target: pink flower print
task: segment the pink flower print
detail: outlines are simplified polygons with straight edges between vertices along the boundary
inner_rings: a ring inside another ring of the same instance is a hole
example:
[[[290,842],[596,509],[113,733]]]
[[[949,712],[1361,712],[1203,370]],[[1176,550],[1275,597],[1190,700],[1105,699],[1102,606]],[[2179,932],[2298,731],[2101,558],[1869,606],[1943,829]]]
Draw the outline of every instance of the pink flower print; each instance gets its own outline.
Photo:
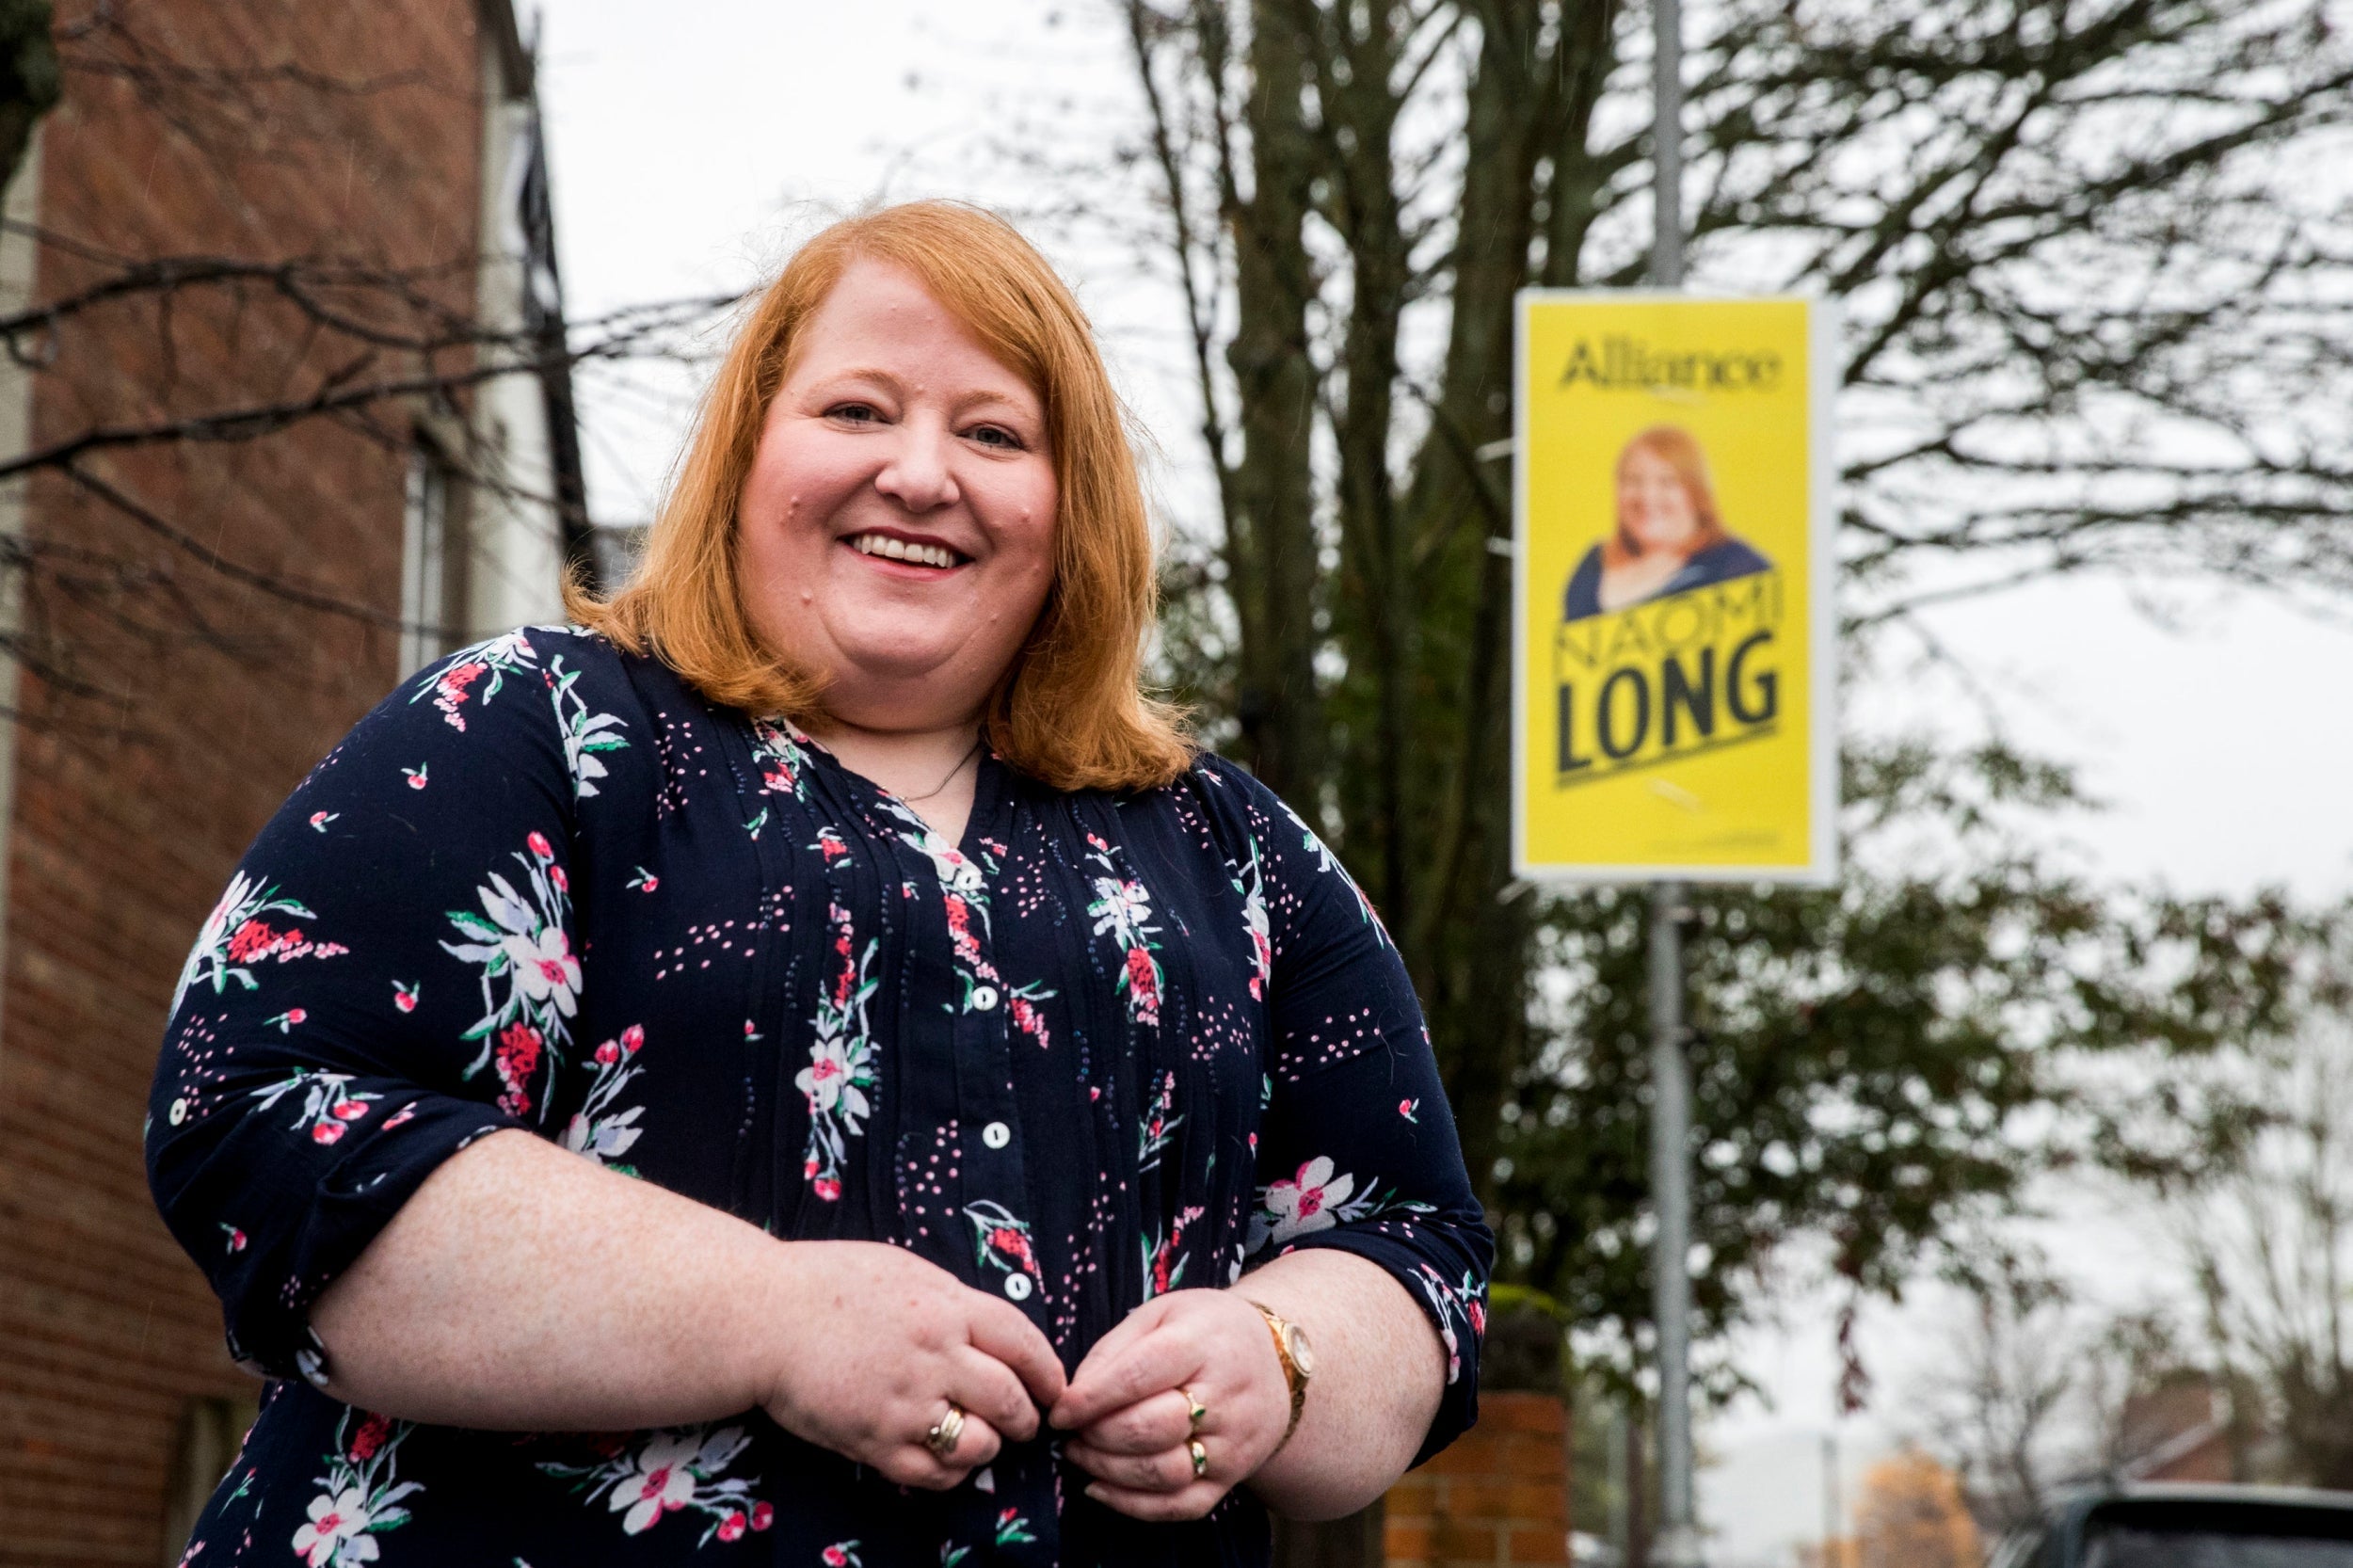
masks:
[[[444,714],[446,722],[462,733],[466,728],[465,720],[459,710],[469,696],[468,688],[485,673],[488,667],[483,662],[470,660],[449,667],[436,681],[434,706]]]
[[[248,1244],[248,1237],[241,1229],[232,1225],[221,1224],[225,1235],[226,1251],[232,1255],[243,1252]]]
[[[775,1510],[769,1502],[761,1501],[755,1504],[749,1517],[750,1528],[756,1532],[768,1530],[774,1523]]]
[[[851,1560],[848,1548],[856,1543],[843,1543],[825,1546],[821,1553],[821,1560],[827,1568],[844,1568]]]
[[[548,871],[549,881],[559,890],[568,892],[568,875],[562,866],[551,866]]]
[[[594,1051],[594,1060],[600,1065],[612,1065],[620,1060],[620,1050],[616,1041],[609,1040],[599,1045]]]
[[[1466,1302],[1466,1312],[1475,1334],[1483,1337],[1486,1321],[1486,1314],[1483,1302],[1475,1297]]]
[[[1417,1112],[1418,1105],[1418,1099],[1405,1099],[1399,1102],[1398,1112],[1402,1118],[1410,1122],[1417,1122]]]
[[[625,885],[630,888],[650,893],[658,888],[659,877],[640,866],[634,868],[635,875]]]
[[[335,1102],[330,1108],[330,1114],[339,1120],[347,1122],[363,1118],[367,1112],[366,1103],[357,1099],[346,1098]]]
[[[353,1464],[361,1464],[373,1458],[382,1446],[391,1430],[391,1419],[385,1416],[371,1413],[354,1438],[349,1452]]]
[[[1270,1183],[1262,1201],[1263,1215],[1272,1224],[1271,1241],[1279,1246],[1299,1236],[1332,1227],[1337,1221],[1332,1210],[1346,1202],[1353,1191],[1353,1176],[1335,1173],[1334,1162],[1327,1157],[1317,1157],[1300,1166],[1292,1181]]]
[[[428,780],[427,776],[429,764],[411,769],[405,767],[401,770],[406,776],[409,787],[416,790],[422,790],[427,787]]]
[[[231,936],[227,949],[227,956],[232,964],[244,964],[267,956],[289,939],[299,941],[299,931],[281,936],[257,918],[245,920]]]
[[[568,1018],[576,1010],[575,995],[582,985],[582,970],[578,959],[572,954],[566,933],[559,924],[544,924],[536,931],[508,929],[499,942],[512,968],[517,986],[531,1003],[551,1002],[559,1014]],[[517,911],[514,923],[523,924],[528,912]]]
[[[830,1202],[838,1201],[841,1192],[841,1184],[838,1178],[818,1176],[811,1183],[813,1192],[822,1201]]]
[[[836,859],[848,855],[849,851],[847,844],[835,830],[829,827],[824,827],[819,830],[816,845],[828,866]]]
[[[381,1125],[379,1131],[387,1131],[405,1124],[416,1116],[416,1107],[413,1102],[403,1107]]]
[[[419,1003],[419,984],[403,983],[396,980],[391,983],[395,992],[394,1004],[397,1010],[405,1014],[413,1012]]]
[[[344,1127],[341,1123],[330,1120],[325,1120],[312,1124],[312,1136],[314,1142],[324,1145],[337,1143],[344,1134]]]
[[[1017,994],[1010,996],[1010,1015],[1016,1030],[1033,1039],[1041,1048],[1048,1048],[1049,1045],[1048,1032],[1042,1015],[1030,1000]]]
[[[1137,1020],[1149,1025],[1157,1025],[1160,998],[1160,970],[1147,949],[1137,947],[1130,950],[1127,955],[1126,973],[1130,997]]]
[[[651,1528],[666,1512],[685,1507],[694,1497],[697,1480],[688,1466],[702,1446],[697,1435],[663,1435],[651,1438],[632,1461],[632,1471],[616,1483],[607,1502],[611,1512],[627,1512],[621,1525],[625,1533],[635,1535]]]
[[[312,813],[309,820],[309,825],[315,831],[324,833],[328,824],[338,818],[340,813],[323,810]]]
[[[541,832],[534,831],[527,836],[526,843],[529,851],[542,862],[551,861],[554,858],[554,852],[549,840]]]
[[[631,1055],[641,1049],[645,1042],[645,1032],[642,1025],[632,1024],[624,1030],[619,1038],[623,1050]]]
[[[527,1115],[533,1104],[528,1084],[537,1066],[545,1038],[538,1029],[518,1022],[501,1032],[493,1061],[505,1091],[499,1096],[498,1105],[511,1115]]]
[[[307,1010],[297,1006],[263,1021],[265,1027],[276,1027],[283,1033],[290,1033],[292,1029],[307,1021]]]
[[[747,1528],[747,1517],[743,1512],[738,1511],[729,1513],[720,1522],[715,1530],[716,1538],[723,1542],[733,1542],[742,1538]]]
[[[314,1498],[308,1508],[309,1522],[298,1528],[293,1539],[293,1548],[309,1568],[325,1568],[337,1559],[344,1543],[354,1541],[372,1522],[361,1488],[351,1485],[332,1496],[323,1494]],[[355,1549],[350,1555],[360,1561],[374,1559],[375,1551]],[[375,1543],[368,1540],[359,1544],[373,1549]]]
[[[1017,1260],[1025,1272],[1036,1272],[1027,1235],[1019,1229],[1000,1226],[991,1230],[988,1236],[988,1243],[991,1248]]]

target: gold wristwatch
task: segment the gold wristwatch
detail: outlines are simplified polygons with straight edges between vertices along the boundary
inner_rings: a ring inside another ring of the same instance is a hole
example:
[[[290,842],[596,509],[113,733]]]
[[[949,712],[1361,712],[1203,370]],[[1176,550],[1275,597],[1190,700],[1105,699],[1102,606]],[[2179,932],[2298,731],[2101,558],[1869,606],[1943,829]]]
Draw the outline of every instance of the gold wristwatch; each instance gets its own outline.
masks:
[[[1314,1355],[1305,1330],[1257,1302],[1250,1301],[1267,1322],[1289,1390],[1290,1407],[1289,1423],[1278,1449],[1289,1441],[1301,1420],[1309,1382],[1314,1374]]]

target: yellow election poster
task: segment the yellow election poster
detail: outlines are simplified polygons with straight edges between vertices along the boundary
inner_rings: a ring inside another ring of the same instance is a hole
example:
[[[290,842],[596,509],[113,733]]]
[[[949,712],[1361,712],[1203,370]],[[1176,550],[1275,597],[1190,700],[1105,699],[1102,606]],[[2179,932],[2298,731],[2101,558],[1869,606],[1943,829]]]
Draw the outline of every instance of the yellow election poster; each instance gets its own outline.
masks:
[[[1514,854],[1516,874],[1532,879],[1625,881],[1663,878],[1825,883],[1835,872],[1834,623],[1831,591],[1830,310],[1819,300],[1529,290],[1518,297],[1515,508]]]

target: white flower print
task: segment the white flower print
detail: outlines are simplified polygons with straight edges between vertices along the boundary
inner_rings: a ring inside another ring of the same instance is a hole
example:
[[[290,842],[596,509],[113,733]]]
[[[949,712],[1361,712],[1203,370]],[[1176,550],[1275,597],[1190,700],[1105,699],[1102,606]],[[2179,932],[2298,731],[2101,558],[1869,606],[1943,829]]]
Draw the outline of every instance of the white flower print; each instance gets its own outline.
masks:
[[[850,915],[838,903],[829,905],[837,967],[834,978],[820,990],[808,1065],[796,1074],[795,1083],[807,1098],[811,1123],[803,1173],[819,1198],[834,1202],[840,1194],[840,1167],[847,1155],[847,1139],[861,1134],[860,1123],[872,1112],[869,1092],[876,1082],[866,1004],[879,984],[867,973],[880,943],[871,938],[857,953]]]
[[[1341,1224],[1353,1224],[1394,1214],[1427,1214],[1434,1211],[1431,1204],[1401,1198],[1368,1182],[1360,1192],[1354,1176],[1337,1172],[1331,1158],[1319,1156],[1301,1164],[1290,1180],[1278,1180],[1259,1189],[1257,1206],[1250,1220],[1246,1248],[1253,1253],[1267,1245],[1278,1246]]]
[[[248,992],[259,988],[249,966],[264,961],[284,962],[296,958],[338,956],[349,951],[341,944],[311,941],[299,928],[273,929],[261,917],[280,913],[306,920],[318,918],[309,907],[240,871],[236,872],[206,920],[184,965],[171,1007],[175,1015],[187,991],[200,982],[208,982],[218,996],[232,980]]]
[[[1334,1162],[1329,1157],[1318,1157],[1300,1166],[1292,1180],[1273,1182],[1262,1190],[1260,1210],[1270,1227],[1270,1240],[1275,1244],[1285,1244],[1296,1237],[1331,1227],[1338,1222],[1336,1210],[1353,1192],[1354,1177],[1346,1174],[1336,1175]]]
[[[755,1480],[724,1477],[724,1473],[750,1444],[740,1425],[713,1429],[696,1428],[664,1431],[647,1435],[633,1450],[624,1446],[597,1463],[582,1465],[542,1461],[537,1467],[545,1474],[572,1479],[590,1502],[602,1496],[608,1512],[622,1514],[621,1528],[626,1535],[644,1534],[671,1513],[693,1509],[709,1521],[697,1544],[740,1539],[746,1530],[766,1530],[774,1522],[773,1507],[751,1496]]]
[[[1465,1272],[1459,1285],[1451,1285],[1428,1263],[1417,1265],[1417,1280],[1432,1306],[1449,1358],[1448,1384],[1458,1381],[1461,1369],[1461,1334],[1466,1330],[1476,1340],[1482,1337],[1485,1325],[1484,1287],[1475,1275]]]
[[[1250,839],[1246,862],[1232,873],[1232,886],[1242,896],[1244,926],[1252,943],[1253,971],[1248,986],[1252,999],[1263,1001],[1271,976],[1273,957],[1271,921],[1264,896],[1262,872],[1256,840]]]
[[[547,838],[535,831],[513,858],[525,867],[528,899],[503,875],[493,871],[476,890],[483,913],[455,909],[446,916],[468,941],[440,943],[459,962],[479,966],[485,1013],[460,1038],[484,1041],[482,1052],[464,1073],[469,1080],[491,1062],[493,1038],[518,1024],[538,1034],[529,1053],[536,1067],[540,1045],[547,1047],[547,1066],[552,1074],[569,1037],[567,1020],[574,1015],[584,976],[565,928],[569,915],[568,882]]]
[[[326,1568],[328,1564],[373,1561],[377,1556],[376,1543],[361,1535],[373,1522],[359,1488],[351,1487],[331,1498],[322,1494],[309,1504],[309,1522],[296,1530],[293,1543],[295,1551],[312,1568]]]
[[[1394,948],[1394,944],[1367,896],[1315,832],[1285,803],[1282,808],[1301,833],[1305,849],[1317,858],[1321,872],[1337,876],[1353,895],[1359,908],[1361,920],[1372,926],[1382,944]]]
[[[343,1139],[347,1124],[366,1117],[371,1104],[382,1098],[379,1094],[351,1091],[352,1075],[303,1069],[274,1084],[252,1092],[257,1110],[270,1110],[281,1099],[300,1091],[303,1108],[292,1129],[306,1132],[312,1142],[329,1145]]]
[[[562,1146],[597,1163],[634,1176],[634,1168],[616,1162],[638,1142],[644,1130],[636,1125],[645,1108],[637,1105],[614,1112],[612,1104],[643,1070],[636,1058],[646,1040],[643,1026],[632,1024],[615,1039],[600,1043],[592,1054],[597,1075],[580,1111],[570,1118],[560,1140]]]
[[[809,764],[804,735],[789,721],[756,718],[752,721],[755,759],[760,770],[763,792],[787,794],[805,799],[803,781]]]
[[[1123,951],[1117,984],[1132,1022],[1158,1028],[1164,975],[1155,954],[1159,948],[1149,890],[1139,880],[1120,875],[1108,842],[1091,832],[1085,836],[1090,848],[1088,857],[1105,872],[1093,878],[1096,898],[1087,907],[1096,936],[1109,935]]]
[[[376,1415],[347,1411],[338,1425],[335,1449],[324,1457],[327,1474],[314,1480],[323,1490],[307,1505],[307,1522],[296,1530],[291,1546],[308,1568],[347,1568],[376,1560],[379,1552],[375,1537],[407,1524],[411,1514],[402,1502],[424,1489],[417,1483],[396,1480],[396,1453],[412,1425]]]
[[[582,672],[565,670],[562,655],[552,658],[547,674],[553,707],[563,739],[567,762],[573,779],[576,799],[598,795],[594,780],[606,776],[608,770],[599,755],[627,748],[629,743],[616,732],[625,722],[612,713],[591,713],[574,689]]]

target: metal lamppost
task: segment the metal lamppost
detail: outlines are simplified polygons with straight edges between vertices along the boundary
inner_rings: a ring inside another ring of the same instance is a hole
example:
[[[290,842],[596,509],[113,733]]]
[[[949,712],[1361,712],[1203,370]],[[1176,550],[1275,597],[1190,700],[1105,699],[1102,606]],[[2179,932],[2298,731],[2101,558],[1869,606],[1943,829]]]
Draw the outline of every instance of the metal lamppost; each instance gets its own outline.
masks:
[[[1660,1568],[1694,1568],[1702,1560],[1695,1520],[1689,1381],[1689,1176],[1690,1083],[1687,1050],[1682,930],[1687,914],[1685,884],[1669,880],[1653,883],[1648,934],[1653,1094],[1650,1157],[1656,1225],[1654,1248],[1654,1316],[1658,1373],[1657,1460],[1660,1487],[1660,1527],[1652,1556]],[[1662,291],[1681,288],[1684,275],[1680,168],[1682,101],[1679,0],[1655,0],[1655,232],[1651,264],[1652,282]]]

